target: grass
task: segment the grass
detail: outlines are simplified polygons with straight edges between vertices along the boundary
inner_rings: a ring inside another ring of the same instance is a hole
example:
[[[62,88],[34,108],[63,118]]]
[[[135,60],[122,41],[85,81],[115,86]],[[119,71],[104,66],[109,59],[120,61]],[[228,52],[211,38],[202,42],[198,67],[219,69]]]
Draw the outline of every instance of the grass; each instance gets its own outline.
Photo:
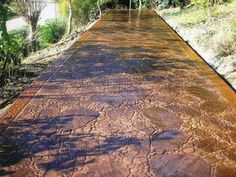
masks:
[[[232,23],[231,27],[233,36],[236,41],[236,21],[235,19]]]
[[[231,1],[231,3],[221,4],[223,5],[218,5],[212,8],[211,11],[211,16],[214,17],[223,17],[227,15],[230,15],[231,13],[235,13],[236,9],[236,0],[232,0],[234,1]]]
[[[166,15],[178,23],[182,24],[183,25],[192,25],[197,24],[203,22],[205,22],[207,19],[207,14],[205,10],[196,8],[197,7],[189,7],[187,8],[182,9],[184,10],[180,10],[180,9],[176,11],[170,11],[166,13],[164,12],[165,16]]]
[[[230,15],[235,15],[235,19],[236,17],[236,0],[233,0],[229,3],[227,3],[208,8],[202,8],[195,6],[188,6],[182,9],[178,8],[166,9],[162,10],[162,13],[169,17],[178,23],[182,25],[189,26],[195,25],[213,18],[223,18]]]
[[[202,8],[198,5],[190,5],[182,9],[178,8],[174,8],[164,9],[160,12],[169,19],[171,19],[174,23],[183,27],[187,27],[188,30],[192,30],[191,33],[195,38],[199,46],[204,47],[207,51],[210,47],[214,51],[217,56],[223,57],[235,54],[236,50],[236,0],[232,0],[231,2],[218,5],[209,8],[209,7]]]

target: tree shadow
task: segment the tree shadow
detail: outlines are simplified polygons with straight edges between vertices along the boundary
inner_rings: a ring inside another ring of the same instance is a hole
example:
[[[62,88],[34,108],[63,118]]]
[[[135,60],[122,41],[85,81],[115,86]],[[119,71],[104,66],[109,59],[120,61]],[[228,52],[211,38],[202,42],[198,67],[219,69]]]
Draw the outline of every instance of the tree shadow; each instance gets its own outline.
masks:
[[[81,87],[79,86],[85,79],[90,79],[92,87],[101,86],[109,86],[108,77],[114,76],[111,81],[117,85],[121,86],[123,84],[132,86],[134,84],[130,80],[126,81],[121,75],[124,74],[134,77],[137,82],[145,84],[151,82],[160,84],[166,81],[173,81],[178,79],[173,73],[170,78],[168,75],[175,72],[182,71],[186,73],[195,67],[195,63],[187,58],[183,58],[177,55],[179,53],[178,49],[174,53],[170,47],[163,47],[161,51],[157,50],[157,48],[152,46],[140,46],[132,45],[130,46],[126,44],[123,46],[112,46],[107,43],[101,43],[95,44],[88,42],[79,43],[80,47],[61,65],[56,68],[52,66],[44,72],[41,75],[37,80],[42,82],[48,81],[43,85],[31,85],[32,89],[41,89],[43,92],[34,95],[33,99],[44,99],[51,98],[54,94],[58,92],[56,96],[60,99],[73,97],[73,95],[66,94],[64,97],[60,94],[61,89],[70,85],[75,85],[72,87]],[[20,99],[31,97],[27,95],[21,95]],[[89,85],[82,85],[83,89]],[[165,56],[167,52],[171,56]],[[89,94],[93,94],[91,91]],[[50,94],[43,94],[48,93]]]
[[[84,116],[82,112],[81,115],[67,115],[60,117],[41,117],[34,119],[17,120],[11,123],[7,129],[3,132],[0,141],[1,145],[0,146],[0,165],[1,169],[0,174],[2,176],[17,173],[17,171],[10,171],[6,170],[6,167],[15,166],[24,159],[35,158],[41,159],[34,163],[41,169],[47,171],[54,170],[62,172],[70,172],[79,167],[89,163],[96,163],[96,157],[111,153],[125,146],[130,145],[140,146],[143,141],[139,139],[130,137],[130,138],[118,136],[102,136],[91,133],[72,133],[75,128],[81,128],[87,125],[91,119],[86,120],[84,124],[80,124],[75,127],[73,126],[77,118],[79,122],[83,121],[80,117]],[[91,160],[87,161],[84,159],[90,157]],[[95,120],[99,115],[94,115]],[[44,157],[50,160],[43,160]],[[99,141],[99,137],[103,139]]]
[[[71,80],[81,80],[90,78],[99,79],[107,76],[120,74],[124,73],[137,75],[142,76],[146,76],[154,71],[167,71],[165,72],[176,70],[190,70],[194,68],[195,63],[187,58],[183,58],[178,55],[178,50],[176,52],[169,48],[162,48],[162,51],[155,52],[156,48],[139,46],[123,47],[119,47],[109,46],[109,44],[85,44],[81,43],[81,47],[76,50],[66,62],[55,72],[51,75],[50,82],[58,80],[65,82]],[[165,56],[168,52],[170,56]]]
[[[75,98],[72,93],[63,95],[61,89],[71,84],[78,85],[82,84],[84,80],[90,80],[89,86],[84,83],[83,88],[109,85],[108,80],[114,82],[116,87],[123,84],[134,90],[125,90],[121,100],[108,97],[112,96],[112,92],[106,93],[108,98],[104,99],[102,93],[90,91],[88,94],[94,94],[93,101],[104,102],[113,105],[118,105],[123,103],[122,99],[134,99],[129,92],[137,91],[139,89],[134,87],[134,82],[123,78],[123,74],[130,76],[139,84],[152,82],[160,84],[169,79],[167,75],[171,72],[174,80],[175,78],[174,71],[185,71],[193,70],[195,63],[183,55],[178,54],[181,52],[178,45],[169,45],[174,39],[168,40],[160,35],[160,39],[149,41],[153,36],[151,33],[156,33],[157,26],[143,26],[135,30],[134,33],[139,33],[143,31],[140,39],[127,37],[130,29],[121,29],[121,32],[113,33],[118,30],[116,25],[101,29],[95,28],[98,34],[90,35],[90,39],[76,42],[69,50],[74,52],[64,61],[57,61],[38,77],[39,84],[34,84],[29,87],[33,90],[41,90],[34,95],[23,95],[19,99],[31,98],[40,100],[45,99],[51,99],[53,94],[58,92],[57,99],[65,99],[69,100]],[[86,164],[95,162],[97,156],[111,153],[125,146],[129,145],[140,146],[143,140],[134,137],[112,136],[103,137],[99,139],[100,136],[93,133],[77,133],[74,129],[81,129],[99,116],[96,112],[88,115],[67,113],[67,115],[55,117],[43,116],[36,118],[30,117],[14,120],[2,134],[2,150],[0,151],[1,161],[1,175],[12,174],[15,172],[3,169],[12,165],[17,166],[21,161],[29,159],[35,159],[35,165],[47,171],[53,170],[62,171],[71,171],[75,168]],[[179,134],[175,133],[165,137],[157,138],[159,141],[171,139]],[[152,15],[141,15],[141,20],[155,20]],[[120,19],[120,22],[127,23],[127,19]],[[86,157],[90,157],[91,160],[85,161]],[[107,21],[115,19],[102,19]],[[146,42],[148,45],[141,45]],[[134,23],[131,22],[130,28]],[[144,89],[139,92],[144,92]],[[119,94],[119,91],[114,91]],[[112,78],[108,77],[115,76]]]

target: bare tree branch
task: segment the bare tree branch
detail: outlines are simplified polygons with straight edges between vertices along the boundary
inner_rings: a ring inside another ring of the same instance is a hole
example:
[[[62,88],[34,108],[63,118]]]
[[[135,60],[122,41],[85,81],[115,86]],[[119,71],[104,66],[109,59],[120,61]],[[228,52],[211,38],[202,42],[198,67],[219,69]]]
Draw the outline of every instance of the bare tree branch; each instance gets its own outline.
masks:
[[[45,4],[43,0],[13,0],[12,6],[12,10],[16,13],[22,17],[29,26],[29,35],[28,37],[29,39],[32,43],[32,48],[35,52],[36,48],[36,35],[37,27],[40,16],[41,13],[45,6]]]
[[[34,23],[38,22],[41,12],[45,6],[45,3],[43,1],[29,0],[13,0],[12,9],[18,14],[23,17],[25,21],[29,24],[33,22]]]

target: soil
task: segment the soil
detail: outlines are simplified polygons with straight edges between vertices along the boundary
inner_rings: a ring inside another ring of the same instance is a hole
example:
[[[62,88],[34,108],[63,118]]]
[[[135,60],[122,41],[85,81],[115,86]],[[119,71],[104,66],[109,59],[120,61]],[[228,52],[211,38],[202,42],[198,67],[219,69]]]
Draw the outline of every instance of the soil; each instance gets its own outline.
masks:
[[[16,76],[10,77],[7,82],[4,86],[0,88],[0,114],[4,109],[4,108],[13,102],[28,85],[47,67],[48,63],[40,63],[36,64],[22,64],[18,66],[18,69]]]

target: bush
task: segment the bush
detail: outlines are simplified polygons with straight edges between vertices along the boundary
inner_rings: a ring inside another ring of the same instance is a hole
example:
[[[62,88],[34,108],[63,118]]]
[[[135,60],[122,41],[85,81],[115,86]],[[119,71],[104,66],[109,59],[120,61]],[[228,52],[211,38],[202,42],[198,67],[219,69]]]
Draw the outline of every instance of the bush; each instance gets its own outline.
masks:
[[[221,4],[226,3],[231,1],[229,0],[191,0],[191,3],[196,6],[205,8],[206,7],[210,7]]]
[[[209,0],[191,0],[191,3],[196,6],[199,7],[203,7],[204,8],[208,6],[209,6]]]
[[[128,8],[129,6],[129,0],[104,0],[106,1],[102,2],[102,9],[107,8]],[[142,0],[142,6],[144,7],[148,7],[148,8],[152,7],[156,7],[158,3],[157,4],[158,0]],[[132,8],[138,8],[139,6],[139,0],[132,0]]]
[[[24,57],[28,55],[27,46],[27,39],[26,41],[27,35],[27,29],[20,29],[18,30],[14,30],[9,33],[10,39],[11,37],[12,45],[12,51],[16,54],[14,55],[18,55],[18,58],[22,59]]]
[[[27,31],[24,29],[19,29],[21,30],[16,30],[9,32],[9,39],[10,39],[9,43],[5,41],[1,40],[0,41],[0,56],[5,56],[6,54],[8,59],[9,57],[9,61],[7,62],[10,62],[16,65],[16,64],[20,63],[20,61],[23,57],[27,55],[27,46],[26,39]]]
[[[45,25],[41,26],[39,30],[40,32],[39,39],[39,43],[41,47],[44,47],[48,45],[48,44],[52,44],[58,42],[62,37],[65,32],[65,26],[66,26],[63,22],[54,20],[49,20]]]
[[[159,0],[158,2],[158,6],[162,8],[177,7],[182,7],[186,6],[189,2],[188,0]]]
[[[223,31],[223,30],[214,36],[216,47],[216,51],[218,51],[219,55],[222,56],[227,56],[231,55],[235,52],[236,48],[236,44],[234,39],[233,38],[231,33],[227,31]]]
[[[16,30],[9,32],[9,41],[2,40],[0,35],[0,69],[1,67],[0,74],[0,86],[4,84],[6,80],[9,76],[9,73],[15,66],[16,65],[20,63],[22,58],[26,55],[27,50],[26,35],[27,33],[25,29],[20,29],[22,30]]]
[[[148,8],[152,7],[156,7],[158,3],[158,0],[143,0],[143,6]]]

